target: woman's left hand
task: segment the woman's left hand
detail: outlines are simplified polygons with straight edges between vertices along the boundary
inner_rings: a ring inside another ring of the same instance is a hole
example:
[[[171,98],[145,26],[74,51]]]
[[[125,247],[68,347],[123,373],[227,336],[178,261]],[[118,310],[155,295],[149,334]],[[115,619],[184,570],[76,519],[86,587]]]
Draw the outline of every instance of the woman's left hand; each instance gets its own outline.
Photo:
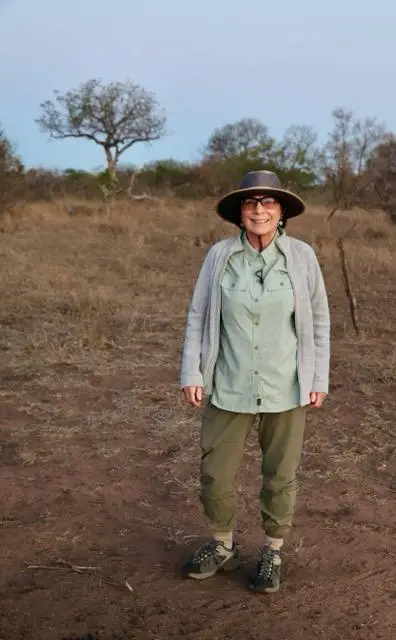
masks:
[[[314,408],[321,408],[325,399],[327,395],[327,393],[323,392],[311,392],[310,395],[310,406]]]

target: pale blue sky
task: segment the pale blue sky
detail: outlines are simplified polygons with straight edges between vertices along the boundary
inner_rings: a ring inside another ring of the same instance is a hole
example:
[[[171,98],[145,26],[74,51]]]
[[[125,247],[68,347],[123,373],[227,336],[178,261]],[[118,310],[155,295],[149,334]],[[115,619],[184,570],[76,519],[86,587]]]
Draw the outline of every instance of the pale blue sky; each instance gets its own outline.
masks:
[[[289,124],[311,124],[323,138],[331,126],[331,111],[336,105],[350,108],[359,116],[376,116],[396,132],[395,34],[396,8],[395,0],[333,0],[327,3],[316,0],[249,1],[223,0],[145,0],[0,0],[0,120],[26,164],[60,168],[70,167],[91,169],[104,165],[101,150],[91,143],[83,141],[49,141],[38,129],[33,119],[40,114],[39,103],[53,97],[53,89],[67,90],[92,77],[99,77],[106,81],[131,79],[154,93],[167,112],[169,136],[151,146],[135,145],[123,158],[125,162],[141,164],[152,159],[171,157],[192,161],[199,157],[199,149],[216,127],[243,117],[257,117],[266,124],[273,135],[280,137]]]

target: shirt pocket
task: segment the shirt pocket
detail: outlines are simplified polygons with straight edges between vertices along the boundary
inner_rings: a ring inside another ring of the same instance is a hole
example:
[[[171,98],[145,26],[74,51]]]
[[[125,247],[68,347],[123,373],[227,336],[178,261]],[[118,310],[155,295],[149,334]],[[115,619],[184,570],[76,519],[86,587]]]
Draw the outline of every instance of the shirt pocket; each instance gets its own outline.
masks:
[[[286,269],[277,269],[276,271],[272,271],[268,276],[266,280],[266,290],[269,292],[277,292],[288,291],[292,290],[292,285],[288,273]]]
[[[233,273],[225,272],[221,283],[221,287],[227,294],[231,294],[234,292],[246,292],[248,289],[248,284],[246,278],[241,275]]]

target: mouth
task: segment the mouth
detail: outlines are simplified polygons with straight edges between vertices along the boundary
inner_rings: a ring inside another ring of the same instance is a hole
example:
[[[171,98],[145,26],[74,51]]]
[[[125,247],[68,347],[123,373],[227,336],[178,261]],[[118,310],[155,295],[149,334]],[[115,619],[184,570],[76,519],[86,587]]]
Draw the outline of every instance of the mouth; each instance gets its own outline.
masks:
[[[265,224],[270,222],[271,220],[271,218],[267,217],[263,217],[265,218],[261,218],[257,219],[257,218],[252,219],[252,222],[256,224]]]

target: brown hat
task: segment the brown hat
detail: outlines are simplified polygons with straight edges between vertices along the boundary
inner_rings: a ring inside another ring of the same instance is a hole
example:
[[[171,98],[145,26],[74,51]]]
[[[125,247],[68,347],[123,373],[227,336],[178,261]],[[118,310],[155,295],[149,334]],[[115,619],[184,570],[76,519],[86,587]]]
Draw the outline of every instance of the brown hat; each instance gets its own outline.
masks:
[[[217,211],[220,216],[226,220],[240,226],[241,220],[241,207],[243,200],[250,196],[260,195],[262,194],[272,196],[278,200],[282,206],[284,219],[286,219],[297,216],[303,213],[305,209],[305,204],[298,196],[291,192],[282,188],[279,178],[274,172],[262,170],[248,172],[243,178],[239,189],[231,192],[224,196],[217,204]]]

